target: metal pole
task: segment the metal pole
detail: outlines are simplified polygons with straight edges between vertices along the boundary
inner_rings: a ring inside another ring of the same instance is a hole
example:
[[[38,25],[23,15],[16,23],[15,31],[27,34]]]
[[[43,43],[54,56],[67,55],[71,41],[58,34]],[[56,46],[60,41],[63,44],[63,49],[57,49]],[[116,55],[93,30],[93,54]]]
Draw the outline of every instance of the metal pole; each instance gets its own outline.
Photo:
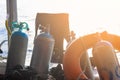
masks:
[[[17,0],[6,0],[7,8],[7,19],[6,19],[8,22],[8,28],[9,26],[11,31],[12,31],[12,27],[11,29],[12,23],[13,21],[17,21]],[[8,44],[9,46],[10,37],[9,33],[8,36]]]

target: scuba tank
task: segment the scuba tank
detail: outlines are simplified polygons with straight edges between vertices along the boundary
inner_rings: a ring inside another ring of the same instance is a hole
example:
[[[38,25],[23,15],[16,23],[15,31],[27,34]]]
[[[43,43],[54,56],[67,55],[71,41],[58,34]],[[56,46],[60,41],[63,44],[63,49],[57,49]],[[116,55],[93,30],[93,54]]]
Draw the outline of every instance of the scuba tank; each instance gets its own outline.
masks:
[[[35,37],[34,44],[33,52],[31,61],[30,65],[41,77],[41,75],[45,75],[48,74],[49,65],[51,60],[52,52],[53,54],[54,42],[55,42],[52,36],[49,32],[49,26],[45,26],[47,27],[40,27],[42,31],[39,35]]]
[[[8,53],[7,64],[6,69],[6,73],[8,73],[17,65],[22,65],[20,66],[24,67],[26,55],[27,48],[28,42],[28,36],[23,32],[21,31],[24,29],[25,29],[29,30],[28,25],[27,23],[23,22],[17,23],[19,22],[13,22],[12,25],[12,29],[13,31],[11,36],[9,48]]]
[[[94,60],[95,62],[95,64],[97,68],[99,74],[100,80],[120,80],[119,67],[119,65],[116,54],[115,53],[114,49],[111,43],[107,41],[102,41],[98,42],[93,48],[93,52],[92,50]]]

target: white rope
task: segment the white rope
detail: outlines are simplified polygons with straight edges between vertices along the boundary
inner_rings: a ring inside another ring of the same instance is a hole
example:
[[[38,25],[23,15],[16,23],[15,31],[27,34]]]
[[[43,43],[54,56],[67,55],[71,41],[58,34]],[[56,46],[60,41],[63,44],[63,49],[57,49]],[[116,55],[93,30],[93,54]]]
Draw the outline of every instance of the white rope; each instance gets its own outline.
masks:
[[[86,70],[87,66],[87,60],[85,60],[85,65],[82,71],[79,75],[77,79],[78,80],[80,80],[80,76],[83,75]],[[86,46],[85,46],[83,38],[81,37],[80,39],[82,43],[82,45],[85,51],[85,54],[87,54],[86,50],[87,50]]]

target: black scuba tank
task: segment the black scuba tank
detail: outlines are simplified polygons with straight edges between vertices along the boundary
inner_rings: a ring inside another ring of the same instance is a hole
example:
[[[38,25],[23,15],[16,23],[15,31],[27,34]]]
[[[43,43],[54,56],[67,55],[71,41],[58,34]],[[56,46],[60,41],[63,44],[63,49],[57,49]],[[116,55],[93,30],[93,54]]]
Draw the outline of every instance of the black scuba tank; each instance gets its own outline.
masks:
[[[38,74],[47,74],[48,72],[49,67],[49,63],[50,63],[53,50],[54,46],[54,40],[52,36],[49,32],[49,27],[45,27],[47,28],[44,28],[40,34],[35,38],[34,43],[33,53],[30,66],[34,69],[35,69],[35,72],[36,70]]]
[[[11,70],[17,65],[22,65],[20,66],[24,67],[26,55],[28,42],[28,37],[26,33],[22,32],[23,29],[27,29],[28,31],[28,24],[24,22],[19,22],[21,23],[15,22],[13,22],[12,25],[12,30],[13,28],[12,34],[10,40],[10,46],[9,47],[7,60],[6,73],[7,73]]]

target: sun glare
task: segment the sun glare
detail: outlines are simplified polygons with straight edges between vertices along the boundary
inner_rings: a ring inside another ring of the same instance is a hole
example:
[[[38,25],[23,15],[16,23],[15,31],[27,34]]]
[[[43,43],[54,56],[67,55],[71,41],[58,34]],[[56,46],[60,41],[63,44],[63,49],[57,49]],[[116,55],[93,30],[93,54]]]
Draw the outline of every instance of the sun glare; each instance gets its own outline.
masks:
[[[25,11],[27,15],[28,14],[30,13],[36,15],[37,12],[55,13],[69,13],[69,19],[70,29],[74,31],[78,37],[83,35],[99,31],[103,31],[105,30],[111,33],[120,34],[119,28],[120,24],[120,1],[118,0],[30,0],[32,1],[24,0],[18,0],[18,5],[20,5],[24,6],[23,11]]]

